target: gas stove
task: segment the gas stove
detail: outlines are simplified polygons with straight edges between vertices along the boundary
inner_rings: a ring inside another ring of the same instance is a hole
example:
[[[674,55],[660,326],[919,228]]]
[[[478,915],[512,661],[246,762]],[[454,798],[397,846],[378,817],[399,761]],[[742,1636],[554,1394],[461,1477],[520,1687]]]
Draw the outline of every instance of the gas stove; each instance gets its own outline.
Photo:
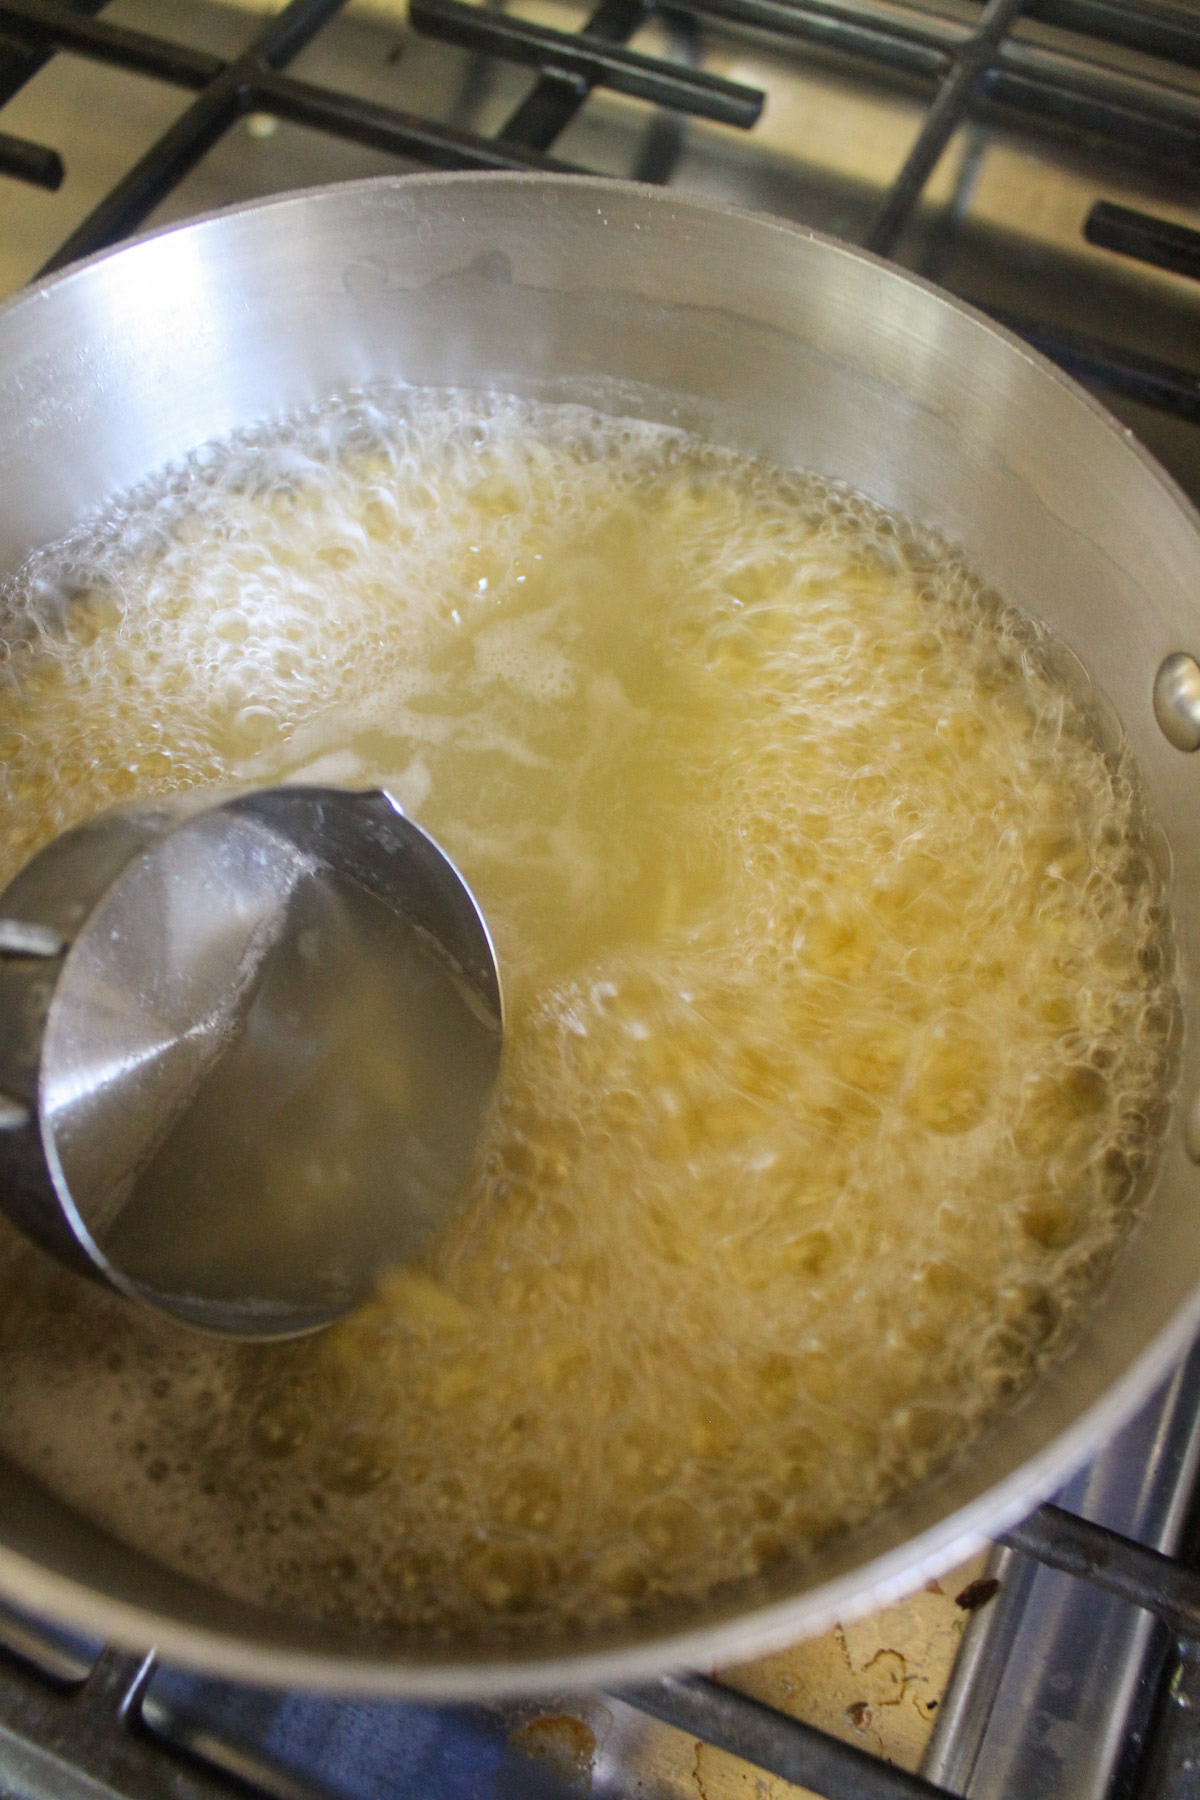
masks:
[[[558,0],[293,0],[282,9],[183,0],[0,0],[0,294],[137,231],[287,188],[426,167],[585,170],[664,183],[803,222],[886,254],[999,318],[1093,388],[1200,503],[1200,9],[1193,0],[923,0],[597,0],[592,11]],[[850,1698],[813,1707],[776,1662],[771,1669],[672,1676],[639,1690],[483,1708],[330,1701],[213,1682],[81,1639],[45,1622],[0,1612],[0,1796],[199,1800],[254,1788],[286,1800],[494,1800],[581,1795],[658,1800],[956,1794],[986,1800],[1164,1800],[1200,1791],[1200,1578],[1189,1569],[1200,1436],[1200,1350],[1115,1442],[944,1600],[959,1648],[948,1690],[921,1703],[934,1727],[922,1760],[879,1728],[885,1708],[918,1680],[884,1630],[854,1664]]]

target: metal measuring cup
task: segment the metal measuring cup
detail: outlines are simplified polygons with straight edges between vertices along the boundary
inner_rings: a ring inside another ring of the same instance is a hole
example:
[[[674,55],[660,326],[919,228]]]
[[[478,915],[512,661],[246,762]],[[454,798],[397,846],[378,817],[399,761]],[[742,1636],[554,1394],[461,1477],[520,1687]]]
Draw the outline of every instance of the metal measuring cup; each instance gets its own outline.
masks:
[[[503,1007],[495,954],[483,915],[456,867],[386,792],[289,785],[230,797],[195,796],[116,809],[60,836],[33,858],[0,898],[0,1206],[34,1240],[69,1267],[193,1326],[246,1338],[289,1337],[333,1321],[366,1295],[384,1268],[418,1255],[456,1207],[500,1059]],[[255,1174],[269,1140],[274,1161]]]

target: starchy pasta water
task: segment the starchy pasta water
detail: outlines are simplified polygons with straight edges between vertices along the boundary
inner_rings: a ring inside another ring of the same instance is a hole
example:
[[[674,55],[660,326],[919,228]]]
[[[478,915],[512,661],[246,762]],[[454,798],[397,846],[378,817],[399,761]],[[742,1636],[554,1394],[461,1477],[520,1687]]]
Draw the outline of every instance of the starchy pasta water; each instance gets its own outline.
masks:
[[[0,693],[0,877],[62,827],[129,795],[296,778],[386,784],[458,861],[493,923],[508,993],[506,1064],[461,1213],[422,1266],[399,1271],[344,1325],[292,1345],[245,1347],[198,1338],[73,1281],[7,1234],[0,1269],[0,1446],[97,1520],[190,1575],[287,1611],[440,1634],[578,1632],[793,1563],[945,1466],[1071,1337],[1132,1219],[1163,1124],[1176,1008],[1165,884],[1129,749],[1100,730],[1097,698],[1044,631],[984,586],[946,544],[831,483],[757,464],[662,427],[494,396],[363,393],[202,451],[27,570],[7,598],[7,679]]]

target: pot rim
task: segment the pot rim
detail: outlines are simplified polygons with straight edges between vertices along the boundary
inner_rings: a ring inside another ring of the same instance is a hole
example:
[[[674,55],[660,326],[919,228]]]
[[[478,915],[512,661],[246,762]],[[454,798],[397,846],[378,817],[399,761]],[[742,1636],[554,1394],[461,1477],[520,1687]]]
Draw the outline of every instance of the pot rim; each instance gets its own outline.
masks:
[[[37,276],[0,304],[0,325],[8,314],[120,254],[173,235],[200,229],[234,216],[242,217],[324,197],[418,186],[433,188],[483,184],[538,188],[591,189],[601,196],[616,193],[637,197],[649,203],[753,221],[759,227],[818,243],[898,279],[972,320],[1052,378],[1112,433],[1171,497],[1200,533],[1200,509],[1139,438],[1081,383],[1015,332],[972,303],[884,256],[817,228],[724,200],[619,177],[530,171],[485,169],[425,171],[363,177],[306,186],[207,210],[182,220],[144,230],[43,276]]]

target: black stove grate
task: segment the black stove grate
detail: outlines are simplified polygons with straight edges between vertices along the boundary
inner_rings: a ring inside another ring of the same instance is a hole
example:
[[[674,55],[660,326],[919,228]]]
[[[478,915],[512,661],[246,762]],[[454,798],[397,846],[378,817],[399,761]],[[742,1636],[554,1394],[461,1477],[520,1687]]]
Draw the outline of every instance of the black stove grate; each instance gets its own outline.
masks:
[[[27,140],[0,132],[0,173],[50,191],[56,190],[61,184],[65,172],[61,157],[57,152]]]
[[[1140,212],[1101,201],[1096,203],[1089,212],[1085,226],[1085,236],[1089,242],[1109,248],[1140,261],[1200,280],[1200,232],[1178,224],[1160,220]]]
[[[116,243],[132,232],[236,121],[250,112],[266,112],[368,146],[425,162],[434,168],[563,170],[564,166],[518,146],[501,146],[478,136],[287,77],[282,71],[341,7],[343,0],[292,0],[233,61],[87,16],[77,16],[59,0],[10,0],[0,11],[0,29],[28,34],[34,53],[68,50],[196,92],[199,97],[77,228],[44,267],[43,274]]]

